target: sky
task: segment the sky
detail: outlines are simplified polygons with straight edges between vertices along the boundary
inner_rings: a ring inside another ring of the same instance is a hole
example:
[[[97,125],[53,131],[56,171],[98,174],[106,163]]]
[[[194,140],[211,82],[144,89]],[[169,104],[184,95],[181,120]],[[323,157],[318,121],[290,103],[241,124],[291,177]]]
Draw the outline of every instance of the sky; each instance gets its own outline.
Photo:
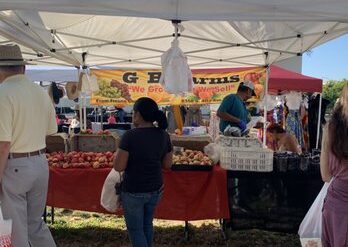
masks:
[[[326,43],[315,48],[308,54],[303,55],[302,72],[305,75],[311,76],[323,79],[324,81],[333,80],[340,80],[345,78],[348,79],[348,35],[345,35],[330,41]]]

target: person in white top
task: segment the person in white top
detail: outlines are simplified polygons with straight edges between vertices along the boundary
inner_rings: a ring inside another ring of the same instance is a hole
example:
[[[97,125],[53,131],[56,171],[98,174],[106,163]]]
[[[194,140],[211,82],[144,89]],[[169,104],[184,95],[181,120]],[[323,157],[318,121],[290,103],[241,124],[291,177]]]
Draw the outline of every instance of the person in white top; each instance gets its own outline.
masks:
[[[38,85],[25,78],[25,64],[19,46],[6,46],[0,46],[0,169],[0,193],[1,209],[5,219],[12,219],[13,224],[11,237],[12,247],[52,247],[56,246],[52,236],[42,217],[45,207],[48,187],[49,169],[45,154],[46,136],[57,132],[54,106],[47,93]]]

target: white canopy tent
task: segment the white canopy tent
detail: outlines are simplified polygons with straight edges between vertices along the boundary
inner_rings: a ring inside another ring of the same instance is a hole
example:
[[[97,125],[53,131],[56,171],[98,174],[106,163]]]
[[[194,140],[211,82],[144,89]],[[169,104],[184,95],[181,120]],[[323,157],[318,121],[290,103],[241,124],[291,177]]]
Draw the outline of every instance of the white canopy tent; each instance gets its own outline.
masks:
[[[26,60],[34,64],[46,64],[95,67],[106,66],[113,66],[117,68],[160,68],[160,57],[164,51],[168,49],[175,30],[171,20],[182,20],[179,27],[180,47],[187,54],[190,68],[217,67],[265,66],[295,56],[299,56],[317,46],[348,32],[348,1],[340,0],[232,0],[150,0],[146,1],[136,0],[28,0],[0,0],[0,44],[17,43],[21,45]]]
[[[138,0],[123,1],[119,0],[82,0],[16,0],[6,1],[0,0],[0,39],[0,43],[16,42],[24,46],[25,58],[36,64],[51,64],[79,66],[83,64],[82,53],[87,52],[85,63],[89,66],[114,66],[120,68],[160,68],[160,54],[168,49],[173,38],[174,28],[170,20],[180,20],[184,30],[179,32],[180,47],[188,55],[190,67],[225,67],[262,66],[266,64],[265,53],[268,54],[268,63],[272,64],[290,57],[299,56],[312,48],[344,34],[348,32],[348,15],[345,11],[348,7],[348,2],[340,0],[250,0],[246,1],[204,0],[150,0],[145,2]]]

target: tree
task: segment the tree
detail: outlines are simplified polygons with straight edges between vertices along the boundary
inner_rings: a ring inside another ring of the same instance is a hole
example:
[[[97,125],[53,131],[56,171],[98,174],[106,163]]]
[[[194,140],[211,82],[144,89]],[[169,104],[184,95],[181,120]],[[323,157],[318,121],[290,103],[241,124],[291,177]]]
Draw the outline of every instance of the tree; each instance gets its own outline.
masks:
[[[331,80],[324,83],[323,90],[323,97],[329,100],[330,101],[330,105],[328,106],[328,110],[331,110],[334,106],[335,103],[337,99],[340,95],[342,90],[345,85],[348,85],[348,79],[344,79],[341,81]]]

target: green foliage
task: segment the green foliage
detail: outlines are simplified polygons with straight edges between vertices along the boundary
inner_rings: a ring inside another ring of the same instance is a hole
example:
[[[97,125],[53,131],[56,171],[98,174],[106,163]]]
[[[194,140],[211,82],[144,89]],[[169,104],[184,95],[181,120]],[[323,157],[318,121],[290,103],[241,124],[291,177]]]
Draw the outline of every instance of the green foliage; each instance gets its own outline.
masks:
[[[328,107],[328,109],[332,109],[338,97],[339,97],[344,86],[348,84],[348,79],[343,79],[342,81],[338,81],[332,80],[329,81],[324,83],[323,90],[323,97],[329,100],[330,100],[330,104]]]

